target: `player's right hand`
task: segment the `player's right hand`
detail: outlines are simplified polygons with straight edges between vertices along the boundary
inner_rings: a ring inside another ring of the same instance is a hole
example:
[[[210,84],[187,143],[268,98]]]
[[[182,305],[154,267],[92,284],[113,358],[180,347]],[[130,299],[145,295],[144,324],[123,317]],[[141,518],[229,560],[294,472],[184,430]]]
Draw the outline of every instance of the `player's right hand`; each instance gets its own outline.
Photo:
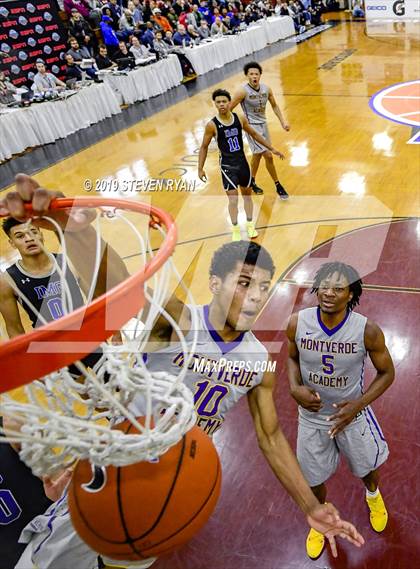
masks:
[[[322,407],[322,401],[320,397],[319,393],[314,390],[302,385],[294,388],[291,392],[292,396],[299,405],[308,410],[314,412],[318,412]]]
[[[337,557],[337,548],[335,538],[337,536],[342,537],[357,547],[361,547],[364,543],[364,539],[354,526],[349,522],[340,519],[339,513],[335,507],[329,503],[320,504],[314,508],[308,513],[307,518],[309,525],[317,531],[325,535],[329,542],[333,557]]]
[[[198,172],[198,176],[201,181],[206,182],[207,182],[207,177],[205,171],[203,169],[199,169]]]
[[[52,200],[65,196],[62,192],[55,191],[51,191],[41,187],[39,183],[33,178],[25,174],[21,173],[16,175],[15,180],[15,191],[9,192],[4,198],[0,200],[0,216],[9,216],[19,220],[25,221],[29,217],[25,209],[25,203],[31,203],[33,210],[33,215],[41,217],[32,222],[39,227],[49,229],[54,229],[49,221],[41,219],[46,214],[57,222],[61,228],[67,231],[73,232],[82,230],[90,224],[96,216],[95,210],[91,209],[78,208],[52,211],[49,209]]]
[[[286,159],[285,158],[285,155],[281,153],[281,152],[275,149],[274,150],[273,148],[272,153],[277,156],[282,160]]]

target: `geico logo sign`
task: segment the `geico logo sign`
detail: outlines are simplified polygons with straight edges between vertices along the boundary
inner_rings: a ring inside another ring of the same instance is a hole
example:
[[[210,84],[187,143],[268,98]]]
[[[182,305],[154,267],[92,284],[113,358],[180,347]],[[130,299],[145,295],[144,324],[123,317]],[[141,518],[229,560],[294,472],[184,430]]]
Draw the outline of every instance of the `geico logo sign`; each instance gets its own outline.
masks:
[[[397,0],[393,5],[393,11],[395,15],[400,16],[406,15],[405,14],[405,9],[404,0]]]
[[[380,10],[385,11],[387,10],[387,6],[383,5],[380,5],[376,6],[367,6],[367,10]]]

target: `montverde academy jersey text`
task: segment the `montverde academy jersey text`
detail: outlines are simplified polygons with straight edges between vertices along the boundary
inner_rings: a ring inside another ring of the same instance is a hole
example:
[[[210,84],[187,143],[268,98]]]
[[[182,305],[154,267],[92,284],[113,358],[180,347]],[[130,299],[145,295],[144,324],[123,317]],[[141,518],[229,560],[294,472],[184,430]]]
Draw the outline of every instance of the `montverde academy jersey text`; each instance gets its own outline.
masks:
[[[298,314],[298,321],[295,340],[299,353],[299,362],[303,384],[319,393],[323,404],[319,412],[315,413],[299,407],[299,415],[301,420],[327,429],[331,429],[331,423],[326,419],[338,411],[331,404],[346,400],[353,400],[359,398],[363,391],[364,368],[366,353],[364,341],[364,335],[367,318],[357,313],[349,311],[343,321],[331,331],[322,322],[319,307],[301,310]]]

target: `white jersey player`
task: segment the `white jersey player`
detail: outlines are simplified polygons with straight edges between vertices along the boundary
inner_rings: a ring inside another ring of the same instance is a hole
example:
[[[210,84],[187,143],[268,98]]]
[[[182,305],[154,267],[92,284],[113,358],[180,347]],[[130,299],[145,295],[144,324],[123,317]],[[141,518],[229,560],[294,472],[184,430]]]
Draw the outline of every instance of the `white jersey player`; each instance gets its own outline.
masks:
[[[267,140],[270,141],[270,137],[267,124],[266,111],[266,106],[269,101],[284,130],[289,131],[290,127],[285,120],[275,99],[272,89],[265,84],[260,82],[262,71],[262,67],[256,62],[249,62],[244,67],[244,73],[248,81],[234,96],[230,106],[232,111],[239,103],[251,127]],[[255,179],[262,156],[264,157],[267,169],[275,184],[277,194],[282,199],[287,199],[289,196],[285,189],[279,181],[272,154],[267,148],[258,143],[253,137],[247,134],[249,145],[252,153],[251,170],[251,187],[256,194],[262,194],[263,190],[257,186]]]
[[[270,362],[267,350],[251,331],[242,331],[233,342],[225,342],[212,325],[209,317],[210,307],[187,305],[192,320],[192,311],[196,312],[198,324],[197,348],[183,382],[194,392],[194,398],[197,417],[197,425],[211,436],[221,427],[227,412],[242,396],[247,394],[263,381],[265,371],[275,366]],[[181,344],[177,342],[171,342],[167,347],[156,352],[151,352],[144,356],[147,368],[151,371],[166,371],[174,375],[178,375],[185,359]],[[140,400],[134,400],[132,410],[138,415],[144,414]],[[187,343],[192,341],[193,332],[191,330],[186,337]]]
[[[361,280],[356,270],[347,264],[337,262],[324,264],[317,273],[312,291],[317,293],[319,306],[302,310],[291,317],[288,328],[289,350],[288,369],[291,393],[299,405],[299,422],[297,446],[297,457],[307,480],[321,503],[325,502],[326,494],[325,483],[337,469],[341,452],[345,456],[354,475],[362,479],[366,487],[366,498],[370,513],[370,522],[375,531],[382,532],[387,524],[388,515],[378,487],[378,469],[386,460],[389,454],[388,447],[373,411],[368,405],[380,396],[393,382],[394,372],[392,360],[385,344],[383,333],[377,325],[360,314],[353,312],[362,292]],[[324,536],[311,528],[306,543],[308,556],[315,560],[323,552]],[[377,370],[376,377],[365,393],[363,382],[366,353]]]
[[[225,414],[243,395],[247,395],[259,445],[272,470],[291,496],[306,514],[309,524],[324,533],[327,528],[327,518],[333,525],[333,531],[326,533],[336,556],[336,546],[331,536],[340,533],[340,526],[347,528],[342,535],[358,546],[364,541],[345,522],[332,520],[330,505],[312,501],[314,497],[298,466],[297,461],[280,427],[273,398],[275,382],[275,373],[269,370],[270,359],[265,348],[250,331],[255,319],[267,300],[274,269],[271,257],[265,249],[256,243],[245,241],[237,241],[224,245],[214,253],[210,268],[209,288],[212,294],[210,305],[191,308],[173,296],[164,308],[187,335],[188,341],[192,323],[191,310],[197,310],[199,323],[196,357],[191,363],[186,382],[194,392],[198,423],[209,434],[214,433],[222,424]],[[170,323],[162,316],[156,321],[149,343],[160,346],[156,352],[147,354],[146,365],[155,371],[173,372],[182,365],[182,356],[177,337]],[[143,402],[137,398],[132,409],[141,412]]]

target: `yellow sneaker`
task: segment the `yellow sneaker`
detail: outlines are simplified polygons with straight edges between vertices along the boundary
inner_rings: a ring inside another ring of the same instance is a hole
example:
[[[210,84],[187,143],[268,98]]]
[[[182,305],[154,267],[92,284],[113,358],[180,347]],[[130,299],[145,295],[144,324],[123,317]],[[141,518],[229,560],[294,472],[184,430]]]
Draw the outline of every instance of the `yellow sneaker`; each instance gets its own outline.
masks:
[[[325,544],[325,539],[324,535],[311,528],[307,537],[306,544],[306,550],[307,554],[310,558],[314,560],[318,558],[322,554]]]
[[[232,228],[232,241],[240,241],[241,239],[241,235],[240,226],[238,225],[233,225]]]
[[[379,491],[378,494],[375,498],[366,497],[366,501],[370,512],[370,522],[373,530],[379,533],[383,531],[387,524],[388,518],[388,514],[382,497]]]
[[[252,239],[257,237],[258,236],[258,232],[256,231],[254,222],[252,221],[248,221],[246,225],[247,227],[247,233],[249,238]]]

